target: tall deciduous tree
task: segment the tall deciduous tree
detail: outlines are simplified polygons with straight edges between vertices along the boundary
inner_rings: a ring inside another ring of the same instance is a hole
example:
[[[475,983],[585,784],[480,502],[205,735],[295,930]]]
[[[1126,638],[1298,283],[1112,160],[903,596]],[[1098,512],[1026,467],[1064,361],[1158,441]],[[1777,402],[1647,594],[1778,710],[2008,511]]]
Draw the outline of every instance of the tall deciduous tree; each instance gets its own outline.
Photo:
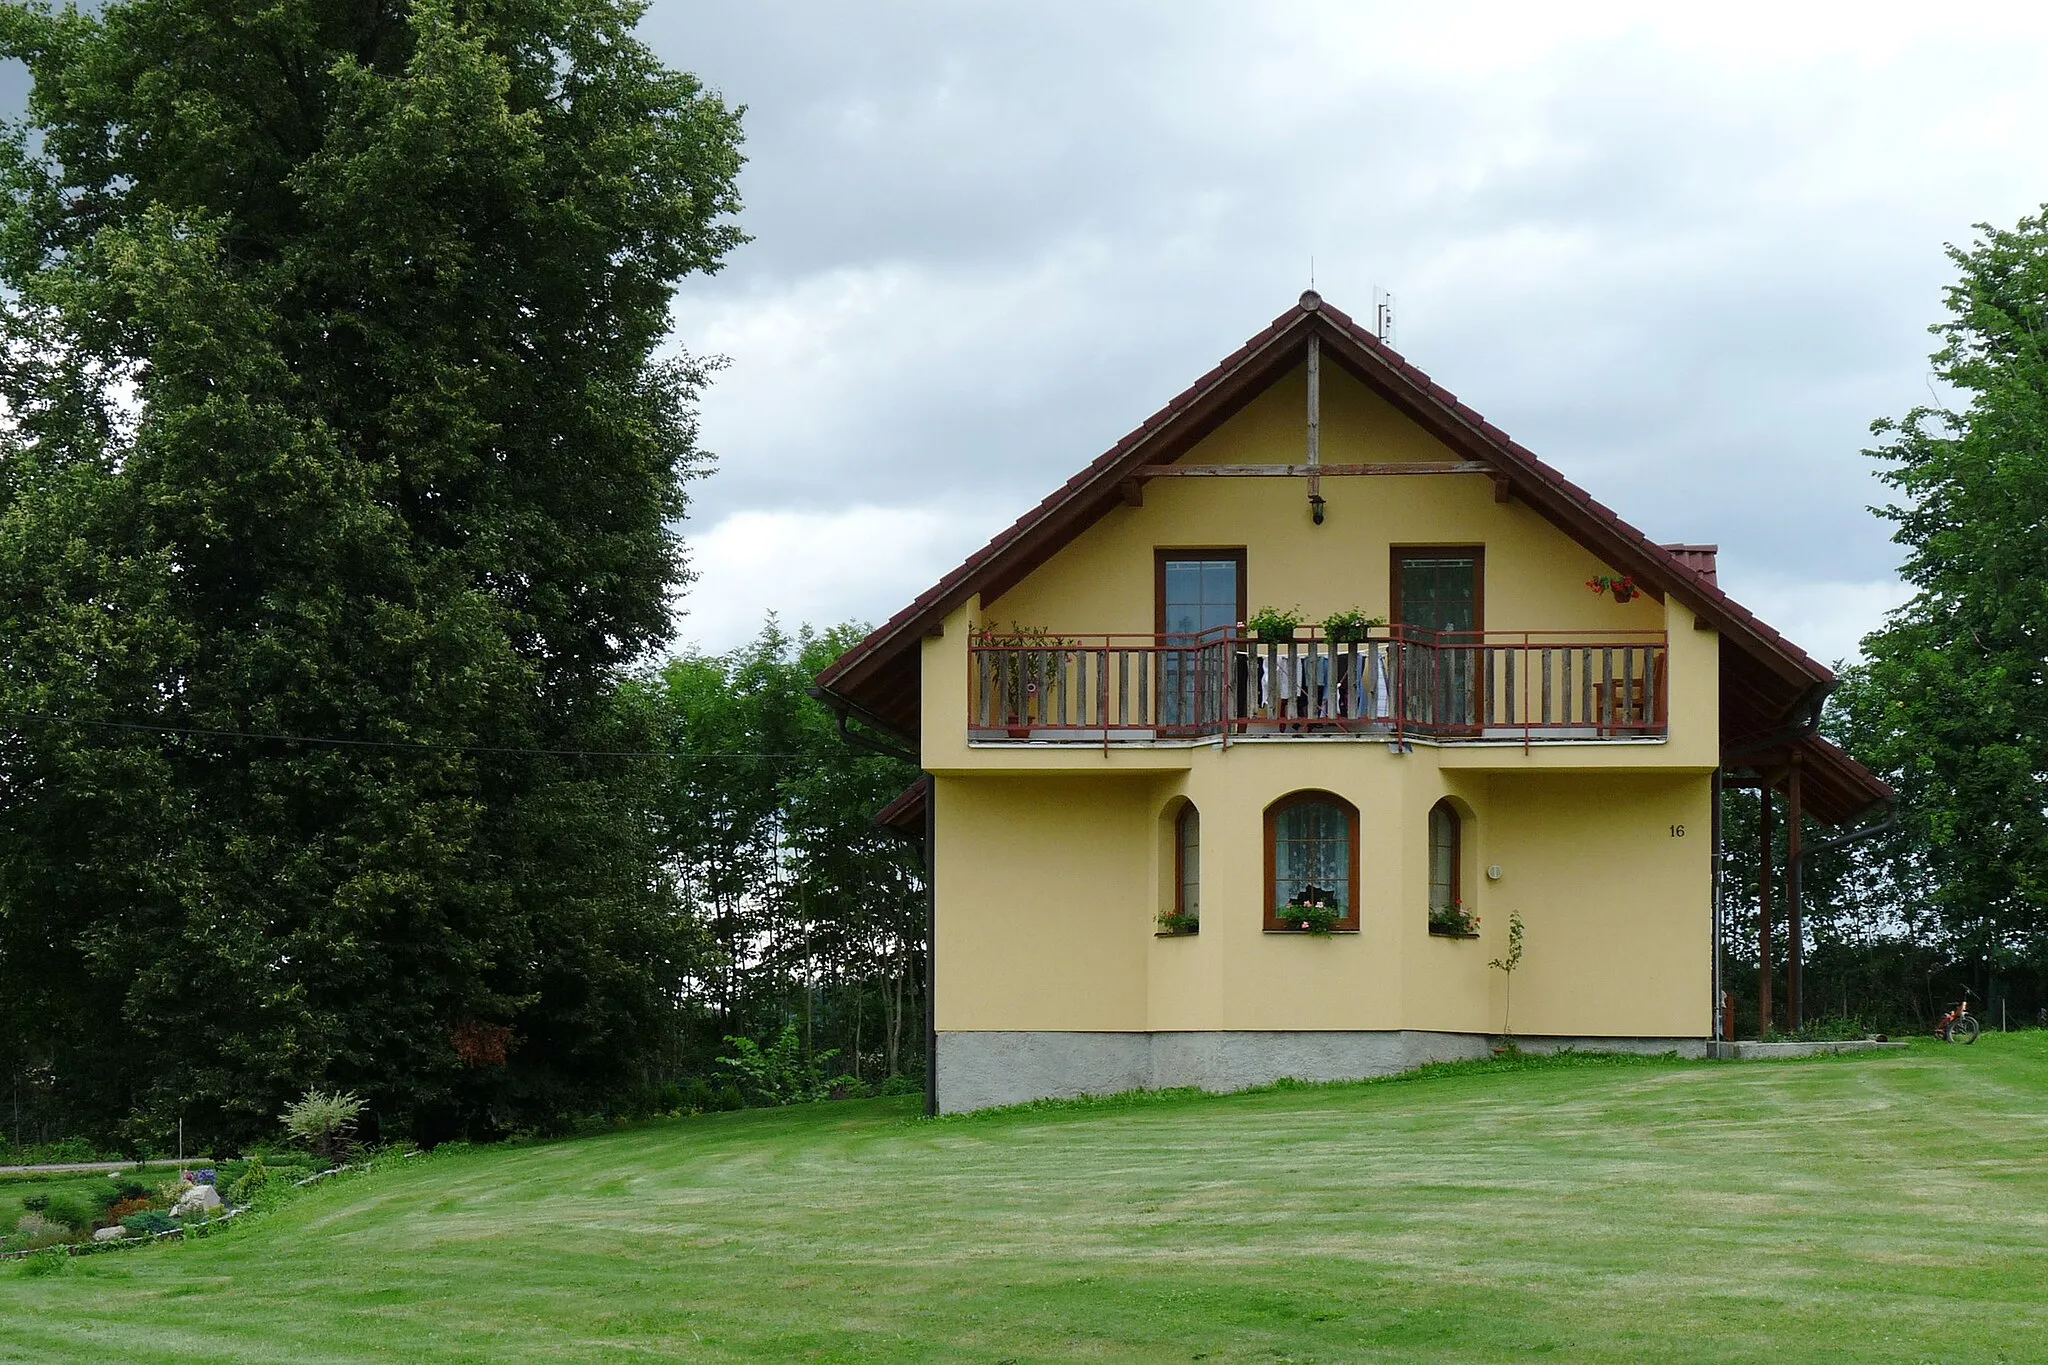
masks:
[[[602,1107],[636,1084],[681,964],[646,801],[644,766],[590,754],[646,742],[613,697],[619,671],[665,640],[685,566],[674,528],[699,456],[691,407],[701,368],[656,358],[677,280],[716,267],[737,241],[738,113],[640,44],[629,0],[115,0],[92,13],[0,4],[0,48],[34,75],[30,112],[0,160],[0,393],[12,418],[0,459],[0,983],[13,1061],[89,1120],[115,1111],[158,1133],[180,1114],[202,1135],[255,1131],[310,1083],[358,1091],[384,1129],[437,1133]],[[505,1038],[481,1057],[456,1039]]]
[[[1914,597],[1863,643],[1868,663],[1852,671],[1841,693],[1845,736],[1858,754],[1889,777],[1903,795],[1907,830],[1889,846],[1890,886],[1909,901],[1900,919],[1928,906],[1950,951],[1965,960],[2027,968],[2037,984],[2048,963],[2048,660],[2048,215],[2025,218],[2009,231],[1985,225],[1968,249],[1949,249],[1960,278],[1947,294],[1950,319],[1933,329],[1943,342],[1931,364],[1953,399],[1875,426],[1884,443],[1870,452],[1889,466],[1884,476],[1900,497],[1882,512],[1895,523]]]

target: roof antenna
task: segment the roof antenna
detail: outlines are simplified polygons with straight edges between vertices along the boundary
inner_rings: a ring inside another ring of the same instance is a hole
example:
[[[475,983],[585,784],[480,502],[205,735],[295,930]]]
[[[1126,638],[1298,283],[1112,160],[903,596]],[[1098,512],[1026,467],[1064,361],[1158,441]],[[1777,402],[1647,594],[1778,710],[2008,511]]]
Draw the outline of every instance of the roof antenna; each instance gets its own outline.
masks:
[[[1392,292],[1375,287],[1375,333],[1378,340],[1384,345],[1392,347],[1394,338],[1394,319],[1395,301]]]
[[[1310,290],[1314,290],[1315,286],[1315,268],[1313,254],[1309,258],[1308,283]]]

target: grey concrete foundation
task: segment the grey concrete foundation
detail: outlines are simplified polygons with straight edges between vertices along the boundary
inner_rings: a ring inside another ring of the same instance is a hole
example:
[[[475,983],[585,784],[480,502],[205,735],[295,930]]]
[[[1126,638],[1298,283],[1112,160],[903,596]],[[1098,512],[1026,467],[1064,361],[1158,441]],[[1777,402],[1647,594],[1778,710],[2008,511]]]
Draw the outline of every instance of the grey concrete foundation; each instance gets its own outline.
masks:
[[[1432,1062],[1487,1057],[1497,1040],[1487,1035],[1409,1031],[1088,1032],[989,1032],[941,1032],[938,1037],[938,1104],[941,1112],[954,1113],[1049,1098],[1115,1094],[1134,1090],[1191,1087],[1220,1092],[1249,1088],[1287,1078],[1314,1081],[1352,1080],[1397,1073]],[[1527,1037],[1514,1040],[1525,1050],[1546,1053],[1565,1049],[1704,1057],[1710,1044],[1699,1038]]]
[[[1741,1041],[1713,1045],[1711,1055],[1729,1060],[1758,1060],[1807,1057],[1840,1053],[1901,1049],[1910,1046],[1904,1042],[1879,1041],[1866,1039],[1816,1042],[1769,1042]]]

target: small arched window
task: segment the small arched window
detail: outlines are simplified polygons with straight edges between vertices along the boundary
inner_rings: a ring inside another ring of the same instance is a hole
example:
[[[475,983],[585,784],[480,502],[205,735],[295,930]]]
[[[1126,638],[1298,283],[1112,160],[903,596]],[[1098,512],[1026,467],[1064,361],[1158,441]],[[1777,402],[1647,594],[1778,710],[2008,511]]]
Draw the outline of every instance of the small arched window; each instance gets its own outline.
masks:
[[[1469,917],[1462,902],[1461,870],[1462,858],[1462,822],[1455,808],[1447,798],[1432,806],[1428,820],[1429,852],[1428,859],[1429,881],[1428,919],[1431,933],[1462,935],[1470,931]]]
[[[1174,914],[1185,929],[1192,930],[1198,926],[1200,915],[1200,846],[1199,815],[1195,806],[1188,804],[1181,810],[1176,821],[1175,852],[1175,889]]]
[[[1310,791],[1287,796],[1268,808],[1265,817],[1266,929],[1291,929],[1299,922],[1286,914],[1286,907],[1319,901],[1339,911],[1335,929],[1356,930],[1359,924],[1356,894],[1358,879],[1358,814],[1352,804],[1330,793]]]

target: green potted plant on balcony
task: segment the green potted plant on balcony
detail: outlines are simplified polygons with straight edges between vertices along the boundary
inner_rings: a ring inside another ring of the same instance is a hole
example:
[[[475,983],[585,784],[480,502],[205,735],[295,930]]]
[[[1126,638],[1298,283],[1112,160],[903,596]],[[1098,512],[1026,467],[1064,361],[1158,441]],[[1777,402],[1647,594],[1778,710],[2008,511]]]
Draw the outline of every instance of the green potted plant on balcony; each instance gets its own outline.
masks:
[[[1054,668],[1063,666],[1074,642],[1055,636],[1042,627],[1025,627],[1014,622],[1007,632],[999,632],[991,623],[983,623],[972,636],[974,646],[1002,648],[1008,655],[1008,666],[999,666],[993,683],[1008,738],[1028,739],[1034,720],[1043,720],[1040,679],[1049,660]]]
[[[1246,624],[1258,641],[1269,643],[1283,643],[1291,641],[1304,618],[1299,606],[1289,609],[1264,606],[1252,614]]]
[[[1480,936],[1480,917],[1467,909],[1461,900],[1453,899],[1447,904],[1430,907],[1428,924],[1430,934],[1435,936],[1474,939]]]
[[[1278,919],[1315,937],[1329,937],[1344,915],[1344,909],[1335,893],[1310,883],[1297,893],[1279,913]]]
[[[1354,607],[1332,613],[1320,623],[1326,638],[1333,643],[1357,643],[1366,640],[1371,629],[1386,625],[1383,617],[1365,615],[1362,609]]]

